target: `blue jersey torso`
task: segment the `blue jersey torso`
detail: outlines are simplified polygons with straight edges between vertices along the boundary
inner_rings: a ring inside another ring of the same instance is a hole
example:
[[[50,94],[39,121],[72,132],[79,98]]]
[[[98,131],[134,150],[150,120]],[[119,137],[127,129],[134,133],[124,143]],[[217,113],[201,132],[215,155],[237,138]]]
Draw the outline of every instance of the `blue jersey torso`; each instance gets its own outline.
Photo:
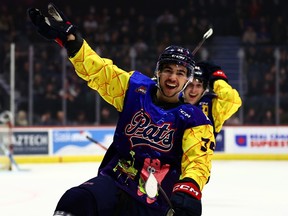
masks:
[[[196,107],[189,104],[184,104],[168,109],[164,109],[154,104],[152,95],[156,88],[156,82],[138,72],[134,72],[129,81],[129,87],[126,92],[123,110],[120,114],[113,141],[99,169],[99,174],[112,176],[116,181],[118,186],[131,195],[140,201],[155,207],[166,206],[167,202],[160,196],[155,200],[149,200],[141,188],[144,185],[143,178],[145,179],[145,171],[151,168],[157,169],[157,178],[160,182],[164,190],[170,195],[172,191],[173,184],[178,180],[181,173],[182,145],[183,134],[186,129],[200,125],[212,123],[204,116],[201,110]]]

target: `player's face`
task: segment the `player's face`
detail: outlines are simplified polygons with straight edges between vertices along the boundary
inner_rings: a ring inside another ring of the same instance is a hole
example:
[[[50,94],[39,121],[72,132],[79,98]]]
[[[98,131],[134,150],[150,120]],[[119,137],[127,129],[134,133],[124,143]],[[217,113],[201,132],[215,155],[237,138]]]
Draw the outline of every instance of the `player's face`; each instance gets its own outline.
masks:
[[[188,71],[187,68],[181,65],[173,64],[168,64],[164,66],[162,70],[158,72],[159,78],[159,84],[161,89],[162,90],[157,93],[157,95],[161,100],[169,102],[176,102],[179,100],[178,97],[178,93],[182,90],[188,79],[187,74]]]
[[[201,98],[204,91],[203,83],[196,79],[195,79],[190,83],[188,84],[184,91],[184,101],[188,103],[193,104],[193,105],[197,103],[200,99]]]

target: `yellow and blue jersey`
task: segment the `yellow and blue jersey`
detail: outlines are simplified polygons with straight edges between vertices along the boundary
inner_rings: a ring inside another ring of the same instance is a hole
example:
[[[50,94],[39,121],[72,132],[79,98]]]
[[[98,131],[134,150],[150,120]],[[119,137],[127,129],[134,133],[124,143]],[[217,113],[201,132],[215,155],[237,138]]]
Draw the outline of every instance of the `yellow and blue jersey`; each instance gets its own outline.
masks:
[[[117,185],[126,192],[140,201],[152,207],[161,208],[167,207],[167,203],[162,196],[152,199],[147,196],[143,188],[148,172],[153,171],[155,177],[169,197],[175,182],[184,178],[191,178],[198,184],[201,191],[207,182],[211,171],[211,161],[215,147],[215,141],[212,124],[205,114],[198,108],[189,104],[184,104],[166,109],[158,106],[154,103],[153,98],[157,89],[155,81],[137,71],[128,72],[119,68],[109,59],[101,58],[85,41],[77,54],[70,60],[74,66],[77,74],[83,79],[87,81],[89,87],[97,91],[105,100],[116,108],[119,113],[119,117],[114,136],[113,142],[106,153],[99,169],[99,175],[108,175],[115,179]]]
[[[242,101],[237,90],[232,88],[226,81],[219,79],[214,82],[213,88],[213,92],[208,92],[198,101],[196,105],[208,116],[214,126],[214,130],[215,136],[220,132],[226,120],[230,118],[242,105]]]

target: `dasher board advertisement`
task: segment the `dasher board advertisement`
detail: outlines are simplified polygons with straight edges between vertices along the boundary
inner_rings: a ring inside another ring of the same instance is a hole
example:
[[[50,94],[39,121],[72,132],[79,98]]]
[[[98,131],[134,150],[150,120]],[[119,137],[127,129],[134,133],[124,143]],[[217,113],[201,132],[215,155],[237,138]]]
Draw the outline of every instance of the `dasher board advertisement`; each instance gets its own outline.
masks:
[[[259,154],[257,153],[274,154],[284,154],[288,153],[288,127],[281,127],[273,126],[269,127],[265,126],[266,127],[225,127],[225,153],[253,153]]]
[[[48,131],[15,131],[17,132],[13,132],[12,138],[13,150],[13,154],[16,155],[35,155],[37,154],[48,155],[49,147],[49,140]]]
[[[53,155],[104,155],[107,149],[113,141],[113,137],[115,129],[114,127],[105,127],[101,128],[81,128],[53,129],[52,134],[52,145],[53,149],[52,151]]]

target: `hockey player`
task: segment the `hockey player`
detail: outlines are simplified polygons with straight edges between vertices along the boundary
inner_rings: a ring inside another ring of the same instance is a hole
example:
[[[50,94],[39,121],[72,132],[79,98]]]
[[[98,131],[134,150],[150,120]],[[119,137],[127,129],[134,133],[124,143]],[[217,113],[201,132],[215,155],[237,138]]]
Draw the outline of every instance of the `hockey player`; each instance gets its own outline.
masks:
[[[8,157],[9,161],[9,163],[7,167],[10,171],[14,170],[18,171],[19,169],[20,171],[19,166],[15,159],[13,155],[14,150],[14,146],[12,142],[12,138],[13,134],[12,130],[13,124],[12,125],[13,120],[13,116],[11,112],[7,110],[0,113],[0,124],[6,125],[5,126],[6,129],[4,134],[7,134],[3,140],[2,139],[3,142],[2,143],[0,138],[0,151],[1,151]]]
[[[242,101],[237,90],[232,88],[232,86],[228,84],[228,79],[226,75],[220,66],[214,64],[214,63],[205,61],[197,63],[194,70],[194,78],[192,82],[188,84],[184,91],[183,98],[184,96],[184,101],[200,107],[205,114],[209,117],[214,127],[215,138],[219,132],[220,132],[225,121],[231,117],[241,107]]]
[[[66,48],[69,58],[78,76],[87,81],[89,87],[97,91],[102,97],[119,111],[119,117],[114,136],[113,142],[106,153],[100,166],[97,176],[78,186],[67,190],[59,200],[54,215],[96,216],[110,216],[114,215],[129,216],[141,216],[156,215],[163,216],[174,211],[176,216],[197,216],[202,214],[201,193],[210,175],[211,167],[211,160],[215,147],[215,141],[211,123],[201,110],[190,104],[179,101],[179,95],[193,76],[194,64],[193,56],[189,50],[178,46],[168,46],[159,57],[156,68],[157,83],[137,71],[127,72],[119,68],[109,59],[101,58],[87,43],[80,35],[75,26],[65,18],[63,14],[50,3],[48,7],[48,14],[46,18],[36,7],[28,9],[28,15],[38,31],[43,37],[55,41]],[[147,187],[148,180],[153,175],[156,180],[156,187]],[[147,191],[155,188],[156,192],[154,197]],[[162,189],[157,191],[157,187]]]

